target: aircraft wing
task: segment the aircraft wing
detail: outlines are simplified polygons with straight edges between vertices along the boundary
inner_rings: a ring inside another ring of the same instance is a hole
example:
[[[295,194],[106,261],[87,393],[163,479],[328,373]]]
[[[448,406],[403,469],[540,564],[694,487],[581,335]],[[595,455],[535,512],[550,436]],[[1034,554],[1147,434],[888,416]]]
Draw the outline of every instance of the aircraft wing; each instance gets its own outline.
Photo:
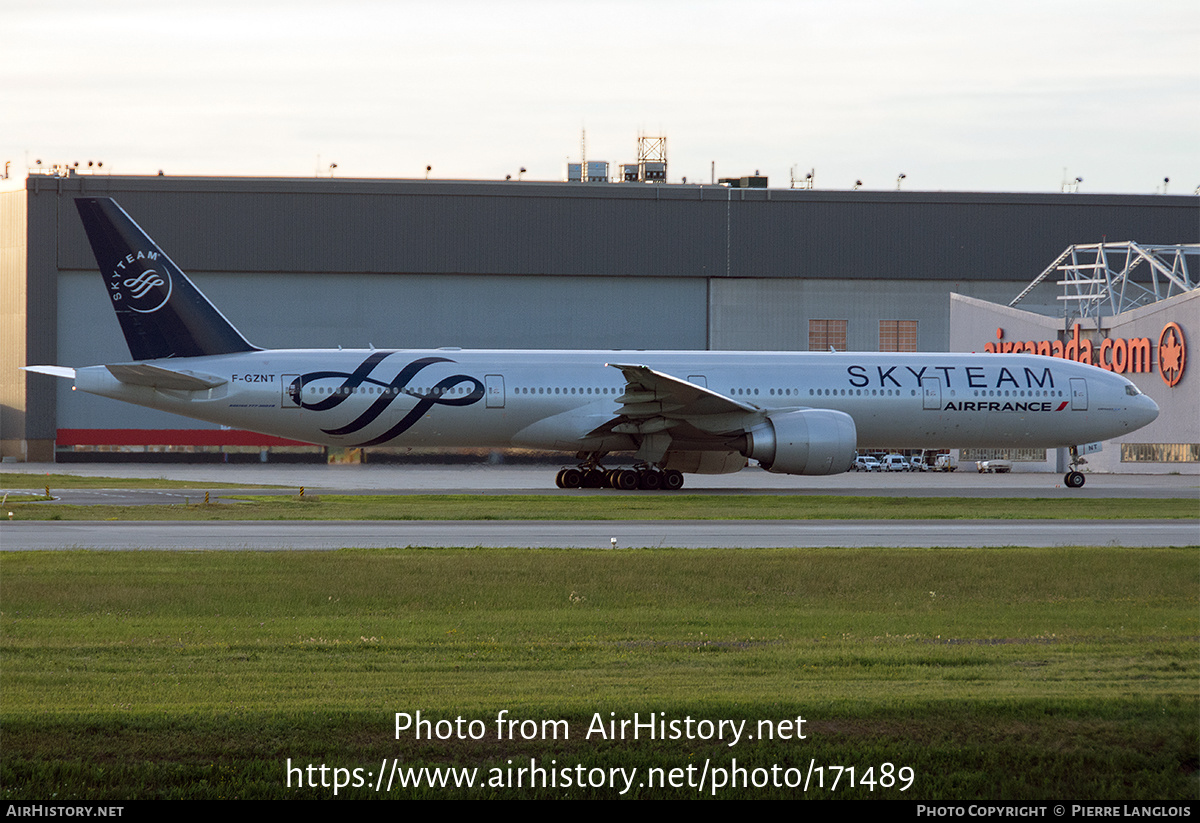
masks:
[[[617,399],[621,404],[618,421],[610,430],[627,434],[648,434],[669,429],[685,423],[699,432],[712,435],[741,431],[760,418],[761,410],[756,406],[738,401],[704,387],[642,365],[608,363],[612,367],[621,370],[626,380],[625,392]]]

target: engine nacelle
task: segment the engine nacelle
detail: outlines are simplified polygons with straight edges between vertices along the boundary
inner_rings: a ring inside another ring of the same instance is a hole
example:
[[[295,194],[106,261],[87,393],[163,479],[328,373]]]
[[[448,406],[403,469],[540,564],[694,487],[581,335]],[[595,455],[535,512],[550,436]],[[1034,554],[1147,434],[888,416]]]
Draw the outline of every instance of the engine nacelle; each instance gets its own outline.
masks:
[[[659,466],[662,470],[672,469],[687,473],[706,474],[724,474],[737,472],[746,467],[746,457],[738,452],[690,451],[668,450]]]
[[[747,433],[747,456],[756,459],[764,468],[777,473],[812,475],[826,475],[847,472],[853,467],[857,442],[856,428],[853,419],[844,412],[820,409],[809,409],[769,415],[765,423]]]

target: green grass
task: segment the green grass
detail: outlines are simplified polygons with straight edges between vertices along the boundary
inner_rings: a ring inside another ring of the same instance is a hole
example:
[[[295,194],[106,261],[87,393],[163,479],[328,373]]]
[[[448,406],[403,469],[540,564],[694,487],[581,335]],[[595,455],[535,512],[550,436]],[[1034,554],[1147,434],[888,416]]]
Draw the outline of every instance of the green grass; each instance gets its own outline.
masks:
[[[908,792],[867,787],[810,790],[808,797],[874,796],[940,800],[1165,799],[1197,801],[1200,740],[1200,565],[1196,549],[1057,549],[581,551],[421,550],[253,553],[63,552],[0,554],[0,726],[3,732],[0,797],[99,801],[145,797],[329,797],[333,789],[286,788],[285,762],[377,770],[385,757],[408,764],[505,770],[509,762],[648,769],[739,763],[745,767],[874,766],[912,767],[917,778]],[[806,720],[804,741],[588,740],[590,723],[665,711],[666,719]],[[418,740],[395,732],[395,712],[418,712],[427,718],[481,720],[488,729],[483,740]],[[570,739],[499,740],[494,720],[506,708],[514,719],[565,720]],[[396,790],[385,796],[610,797],[615,790]],[[795,788],[722,790],[720,797],[799,797]],[[635,789],[642,797],[696,797],[694,788]],[[359,788],[338,796],[378,797]]]
[[[610,493],[589,495],[323,495],[302,500],[294,495],[242,497],[236,503],[144,506],[13,504],[14,519],[29,520],[488,520],[835,519],[1195,519],[1199,513],[1196,500],[1084,498],[1077,499],[864,497],[767,495],[659,495]]]
[[[154,489],[179,488],[189,489],[250,488],[280,488],[275,486],[265,486],[250,484],[211,483],[186,480],[171,480],[160,478],[125,478],[90,476],[50,473],[41,474],[13,472],[0,472],[0,488],[17,488],[24,489],[49,487],[55,489],[95,488],[130,489],[150,488]]]

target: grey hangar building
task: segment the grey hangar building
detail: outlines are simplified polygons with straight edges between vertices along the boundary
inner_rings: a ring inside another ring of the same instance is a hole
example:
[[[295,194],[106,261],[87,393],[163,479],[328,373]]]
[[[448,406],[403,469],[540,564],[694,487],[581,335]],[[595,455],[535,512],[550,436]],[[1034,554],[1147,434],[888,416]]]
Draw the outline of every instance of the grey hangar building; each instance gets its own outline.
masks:
[[[1200,243],[1200,199],[1196,196],[801,190],[694,184],[125,176],[69,172],[32,175],[0,191],[0,286],[3,296],[3,368],[0,372],[0,448],[5,461],[253,455],[256,460],[304,454],[323,460],[322,449],[203,423],[70,390],[69,383],[18,369],[31,363],[76,366],[126,362],[130,358],[72,199],[110,195],[148,232],[251,343],[267,348],[323,347],[680,350],[981,351],[999,341],[1091,341],[1092,357],[1105,345],[1104,368],[1126,369],[1113,340],[1149,341],[1146,357],[1126,374],[1163,409],[1158,421],[1089,459],[1097,470],[1196,474],[1200,466],[1199,377],[1190,374],[1193,335],[1200,334],[1200,291],[1183,289],[1104,318],[1075,317],[1053,275],[1028,291],[1016,308],[1007,305],[1070,246],[1128,240],[1147,246]],[[963,454],[962,458],[1009,457],[1028,470],[1061,471],[1062,454]],[[1129,280],[1147,284],[1151,266],[1143,266]],[[1162,346],[1172,368],[1169,381],[1159,361]]]

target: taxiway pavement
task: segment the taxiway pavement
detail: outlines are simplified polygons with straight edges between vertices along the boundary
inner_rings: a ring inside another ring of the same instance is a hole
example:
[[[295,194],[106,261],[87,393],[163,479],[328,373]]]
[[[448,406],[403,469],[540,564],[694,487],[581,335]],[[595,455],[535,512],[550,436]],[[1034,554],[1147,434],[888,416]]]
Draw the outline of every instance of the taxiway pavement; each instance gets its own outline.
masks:
[[[10,484],[41,493],[46,474],[60,473],[84,476],[176,480],[239,486],[280,486],[289,494],[304,486],[310,493],[418,494],[426,493],[501,494],[647,494],[606,490],[561,490],[554,488],[554,465],[451,465],[175,464],[93,463],[75,464],[6,463],[1,471],[18,473],[29,481]],[[683,493],[885,496],[1193,498],[1200,501],[1200,477],[1195,473],[1181,475],[1089,474],[1084,489],[1065,488],[1061,474],[1019,473],[986,476],[964,468],[952,473],[851,473],[818,477],[778,475],[754,467],[729,475],[687,475]],[[145,494],[175,495],[181,499],[204,493],[200,490],[144,489]],[[92,495],[118,491],[127,495],[131,490],[90,490],[78,490]],[[276,490],[246,488],[245,493],[281,493]],[[66,494],[67,490],[51,489],[54,495]],[[212,489],[214,493],[233,494],[228,490]]]
[[[960,521],[862,520],[852,521],[474,521],[107,522],[53,521],[0,523],[0,550],[137,549],[212,550],[318,550],[420,546],[611,548],[670,546],[688,548],[919,546],[924,547],[1049,546],[1073,545],[1200,546],[1200,519],[1186,521]],[[555,472],[546,466],[320,466],[306,465],[12,464],[4,466],[29,478],[20,485],[38,493],[47,472],[221,483],[275,485],[286,494],[304,486],[308,493],[412,494],[427,493],[509,494],[513,493],[642,495],[646,492],[547,489]],[[962,471],[951,474],[851,474],[828,477],[791,477],[749,468],[735,475],[691,476],[683,493],[887,496],[1192,498],[1200,501],[1200,483],[1195,475],[1092,475],[1083,490],[1065,489],[1059,476],[1044,474],[981,475]],[[82,504],[182,503],[202,499],[205,489],[50,489],[59,502]],[[213,497],[282,493],[279,489],[213,490]]]
[[[1193,521],[1076,521],[895,521],[756,521],[325,521],[143,522],[42,521],[0,523],[0,545],[5,551],[90,549],[95,550],[331,550],[343,548],[433,547],[612,548],[949,547],[1108,545],[1132,547],[1200,545],[1200,527]]]

